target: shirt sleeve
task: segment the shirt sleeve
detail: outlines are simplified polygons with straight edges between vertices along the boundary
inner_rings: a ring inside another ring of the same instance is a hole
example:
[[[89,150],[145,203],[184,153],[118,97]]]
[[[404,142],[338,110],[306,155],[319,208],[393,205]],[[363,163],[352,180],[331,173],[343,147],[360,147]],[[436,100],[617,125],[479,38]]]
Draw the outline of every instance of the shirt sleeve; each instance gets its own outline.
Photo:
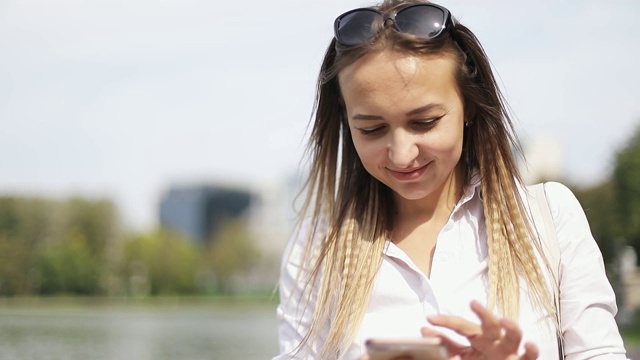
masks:
[[[552,182],[544,185],[557,232],[561,255],[559,276],[560,280],[560,296],[561,324],[564,340],[565,358],[569,360],[594,359],[627,359],[621,337],[614,317],[617,311],[615,295],[606,275],[601,253],[591,233],[584,211],[573,193],[564,185]]]
[[[312,286],[309,292],[304,290],[310,273],[310,264],[305,260],[304,253],[306,244],[309,239],[310,224],[306,223],[301,226],[299,230],[295,231],[284,252],[282,258],[279,286],[280,303],[277,308],[278,328],[280,354],[272,360],[297,359],[316,359],[316,352],[315,345],[298,348],[308,331],[314,315],[318,286]]]

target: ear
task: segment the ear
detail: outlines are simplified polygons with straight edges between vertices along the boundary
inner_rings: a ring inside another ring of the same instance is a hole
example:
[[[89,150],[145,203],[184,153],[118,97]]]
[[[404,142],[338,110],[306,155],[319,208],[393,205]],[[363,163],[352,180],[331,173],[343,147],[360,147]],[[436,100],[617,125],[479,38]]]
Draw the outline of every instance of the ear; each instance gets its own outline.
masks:
[[[473,124],[476,117],[476,105],[471,102],[467,100],[465,100],[464,105],[464,125],[467,127]]]

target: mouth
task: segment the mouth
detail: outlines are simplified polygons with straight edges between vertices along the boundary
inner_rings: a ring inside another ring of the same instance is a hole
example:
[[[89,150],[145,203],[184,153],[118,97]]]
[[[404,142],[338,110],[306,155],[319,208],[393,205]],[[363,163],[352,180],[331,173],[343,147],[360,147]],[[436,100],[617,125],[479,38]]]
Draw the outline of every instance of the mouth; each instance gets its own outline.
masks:
[[[408,169],[394,170],[387,168],[388,172],[396,179],[402,181],[407,181],[414,180],[422,176],[430,164],[430,162],[426,164],[419,167],[412,168]]]

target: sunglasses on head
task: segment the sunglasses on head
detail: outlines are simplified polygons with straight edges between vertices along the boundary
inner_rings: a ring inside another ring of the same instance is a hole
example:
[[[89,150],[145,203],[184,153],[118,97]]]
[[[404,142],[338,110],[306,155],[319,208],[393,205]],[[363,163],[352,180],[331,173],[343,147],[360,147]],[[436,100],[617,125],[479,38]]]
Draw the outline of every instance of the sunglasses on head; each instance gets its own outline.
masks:
[[[382,29],[386,26],[387,22],[391,21],[395,29],[400,32],[411,34],[428,39],[436,38],[448,27],[453,27],[453,22],[450,13],[446,8],[433,4],[417,4],[406,6],[392,13],[383,13],[371,8],[360,8],[349,11],[337,17],[334,23],[334,31],[336,40],[340,45],[353,46],[365,43],[371,39]]]

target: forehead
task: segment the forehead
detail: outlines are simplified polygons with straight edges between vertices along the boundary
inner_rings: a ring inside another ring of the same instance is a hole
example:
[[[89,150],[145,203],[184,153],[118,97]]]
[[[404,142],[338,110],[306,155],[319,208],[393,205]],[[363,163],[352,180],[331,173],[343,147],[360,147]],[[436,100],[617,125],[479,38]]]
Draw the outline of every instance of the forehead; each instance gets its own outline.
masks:
[[[456,76],[456,62],[452,56],[448,55],[429,56],[412,54],[387,50],[369,53],[343,69],[338,75],[339,84],[345,98],[355,95],[378,93],[384,94],[402,90],[417,86],[429,92],[447,91],[451,89],[457,89]]]

